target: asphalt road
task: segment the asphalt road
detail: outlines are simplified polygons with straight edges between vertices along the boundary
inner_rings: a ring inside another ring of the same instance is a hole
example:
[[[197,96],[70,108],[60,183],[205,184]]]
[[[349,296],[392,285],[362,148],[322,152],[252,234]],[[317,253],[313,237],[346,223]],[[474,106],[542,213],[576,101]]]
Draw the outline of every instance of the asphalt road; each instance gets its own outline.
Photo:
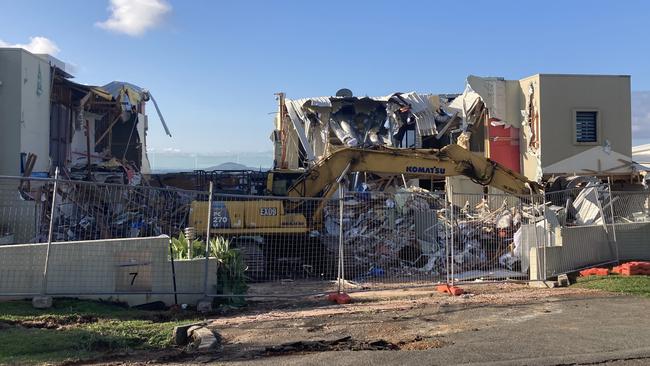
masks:
[[[459,324],[460,331],[448,333],[445,337],[446,346],[438,348],[414,351],[342,351],[271,357],[224,363],[230,365],[459,365],[612,365],[618,366],[650,365],[650,299],[628,296],[604,297],[564,298],[554,301],[502,306],[498,305],[488,305],[444,308],[437,310],[449,325]],[[213,364],[225,364],[221,361]]]

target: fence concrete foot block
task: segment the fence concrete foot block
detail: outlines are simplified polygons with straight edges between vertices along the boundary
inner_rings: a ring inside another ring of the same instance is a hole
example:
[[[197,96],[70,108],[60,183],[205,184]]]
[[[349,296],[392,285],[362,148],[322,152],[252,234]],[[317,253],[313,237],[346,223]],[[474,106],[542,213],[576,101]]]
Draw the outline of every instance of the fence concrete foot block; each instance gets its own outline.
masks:
[[[32,298],[32,304],[34,308],[39,309],[47,309],[52,307],[53,300],[51,296],[36,296]]]
[[[531,281],[527,283],[529,287],[538,288],[552,288],[559,287],[557,282],[553,281]]]
[[[206,325],[205,323],[193,323],[177,326],[173,330],[172,337],[176,345],[185,345],[189,342],[188,331],[191,327],[200,326]]]
[[[198,301],[196,307],[197,311],[201,313],[207,313],[212,311],[212,299],[208,298],[205,298]]]
[[[570,285],[570,281],[568,275],[564,274],[560,274],[562,275],[558,275],[557,282],[559,287],[567,287]]]
[[[187,329],[187,335],[189,340],[191,340],[191,343],[188,348],[189,351],[206,352],[211,351],[217,348],[219,344],[219,336],[214,332],[210,329],[204,326],[198,325],[196,326],[192,326]]]

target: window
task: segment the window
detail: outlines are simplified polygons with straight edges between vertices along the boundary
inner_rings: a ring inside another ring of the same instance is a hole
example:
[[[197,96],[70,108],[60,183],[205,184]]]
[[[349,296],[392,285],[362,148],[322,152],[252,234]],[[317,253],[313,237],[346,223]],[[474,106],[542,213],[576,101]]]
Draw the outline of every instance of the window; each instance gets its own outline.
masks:
[[[598,111],[575,111],[575,143],[598,143]]]

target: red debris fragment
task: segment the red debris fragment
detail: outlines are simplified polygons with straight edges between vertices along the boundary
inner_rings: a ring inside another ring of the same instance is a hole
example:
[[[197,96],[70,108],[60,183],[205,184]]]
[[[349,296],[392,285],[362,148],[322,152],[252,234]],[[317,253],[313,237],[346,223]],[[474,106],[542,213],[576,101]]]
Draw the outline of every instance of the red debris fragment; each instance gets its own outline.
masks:
[[[616,273],[623,276],[642,275],[650,275],[650,262],[633,261],[635,262],[628,262],[621,265],[617,266],[612,269],[612,273]]]
[[[580,271],[580,276],[586,277],[587,276],[606,276],[609,274],[609,270],[606,268],[591,268]]]
[[[350,296],[346,293],[340,293],[332,292],[334,293],[329,293],[327,296],[328,301],[337,303],[338,304],[347,304],[351,302],[352,300]]]
[[[453,286],[446,284],[442,284],[444,285],[437,285],[436,287],[436,291],[439,292],[444,293],[448,293],[453,296],[459,296],[465,293],[463,289],[459,287]]]

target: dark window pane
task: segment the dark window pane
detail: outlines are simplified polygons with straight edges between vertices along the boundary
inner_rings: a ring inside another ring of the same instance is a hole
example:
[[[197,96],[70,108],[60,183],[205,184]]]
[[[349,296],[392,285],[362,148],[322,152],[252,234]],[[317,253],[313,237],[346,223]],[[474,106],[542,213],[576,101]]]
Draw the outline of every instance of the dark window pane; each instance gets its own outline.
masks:
[[[593,111],[581,111],[576,113],[576,142],[597,142],[597,112]]]

